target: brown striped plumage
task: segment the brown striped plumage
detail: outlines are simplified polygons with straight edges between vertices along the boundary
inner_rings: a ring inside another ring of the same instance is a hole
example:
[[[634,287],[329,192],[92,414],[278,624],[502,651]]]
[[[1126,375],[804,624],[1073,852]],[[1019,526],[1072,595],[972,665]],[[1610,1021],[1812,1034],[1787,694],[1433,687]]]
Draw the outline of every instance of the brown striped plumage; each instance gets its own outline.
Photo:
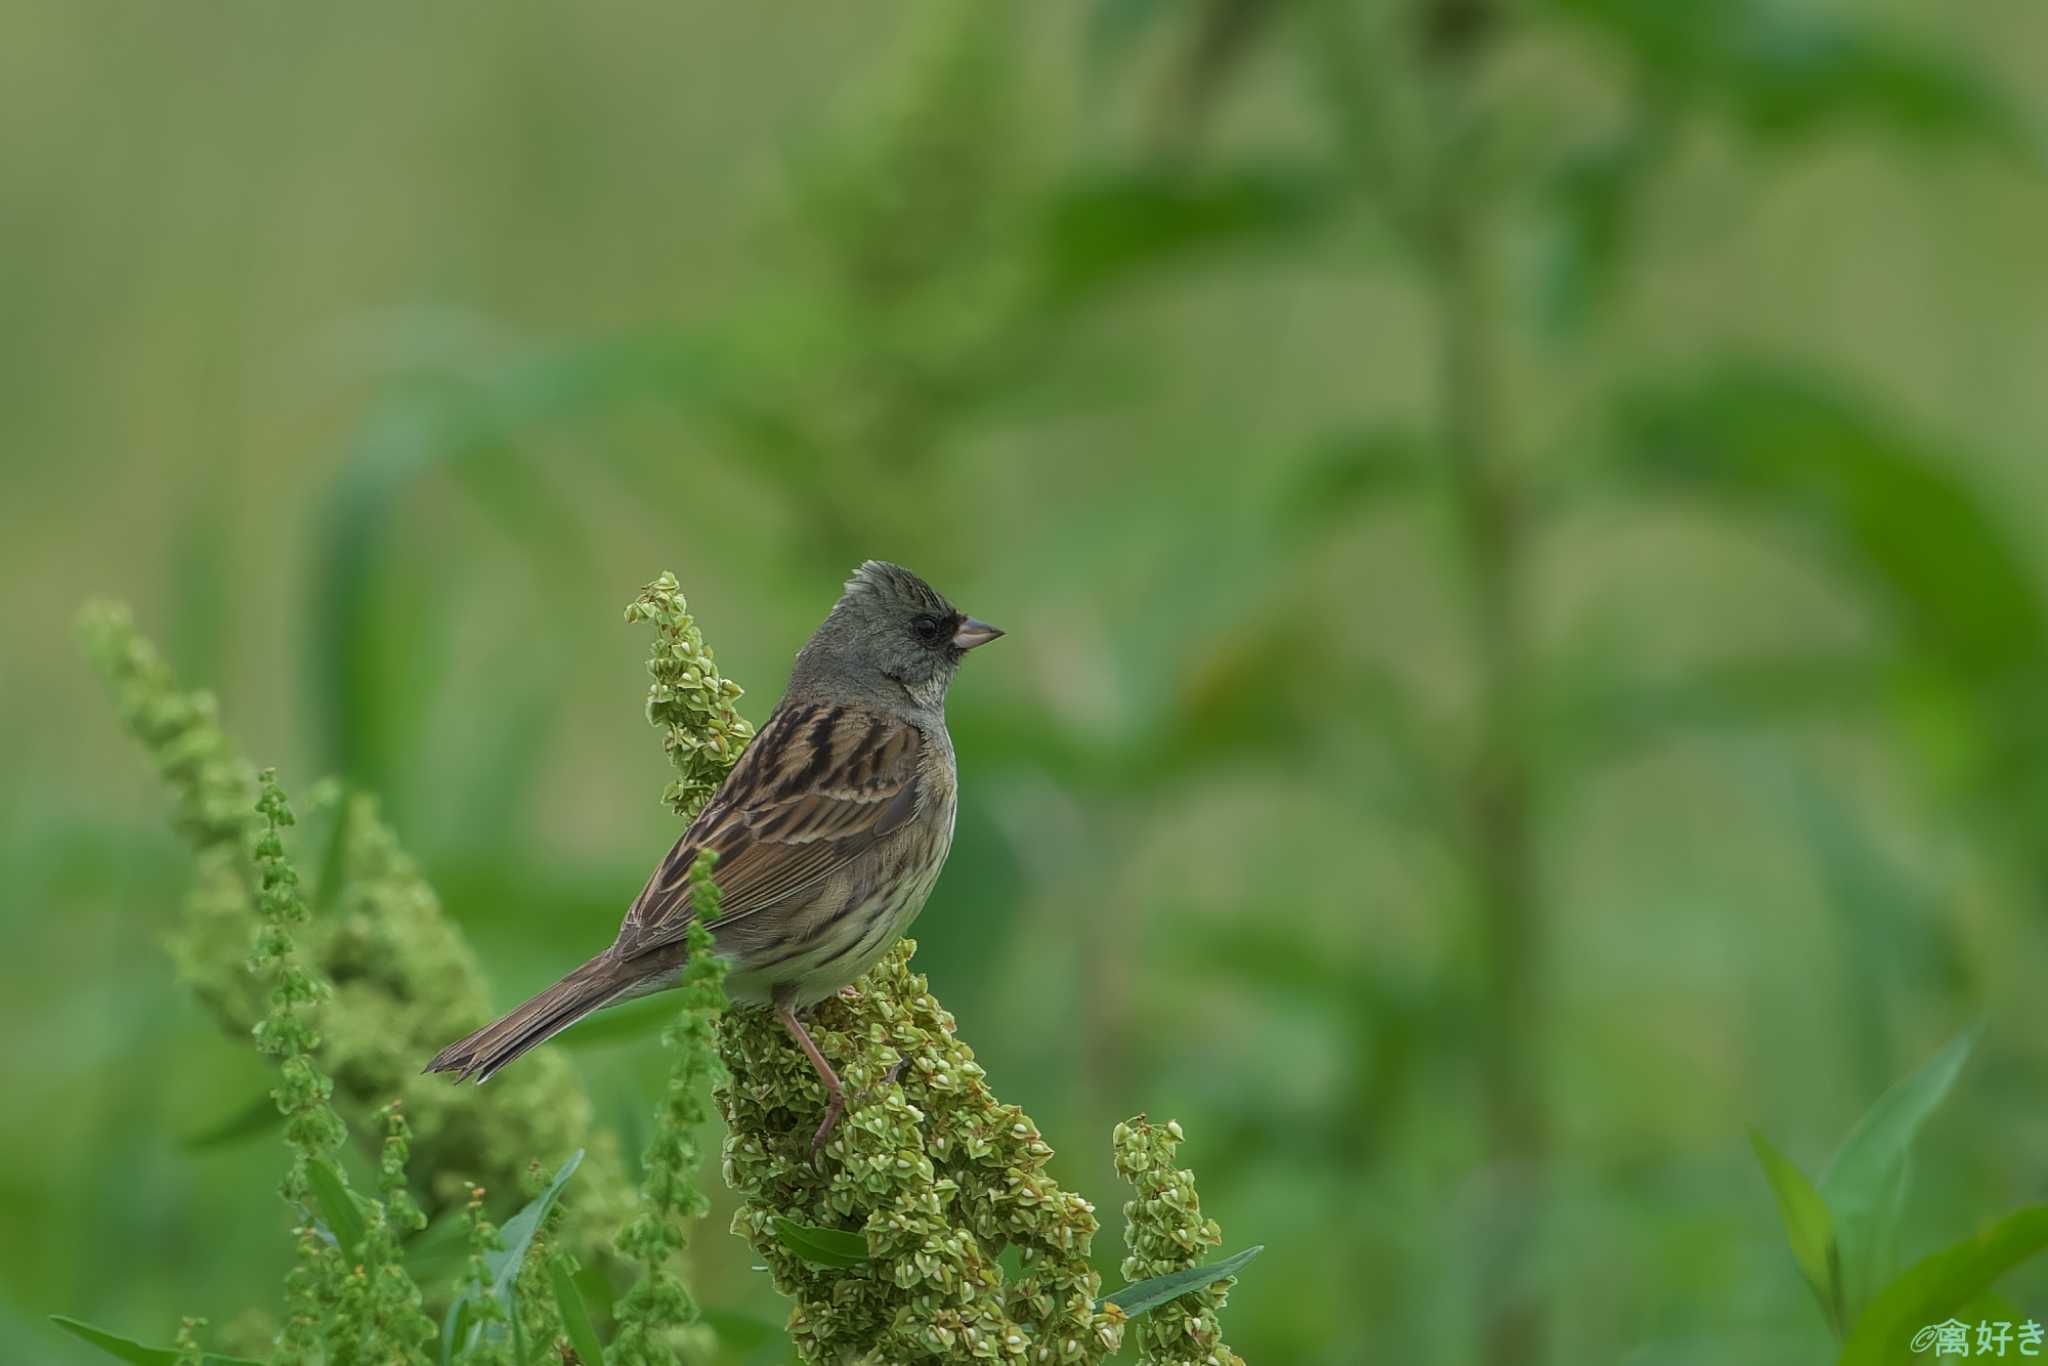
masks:
[[[612,947],[501,1019],[442,1051],[427,1067],[481,1080],[593,1010],[673,985],[684,961],[683,940],[691,910],[688,874],[701,850],[715,850],[723,904],[714,932],[719,952],[733,961],[727,988],[736,1002],[774,1006],[834,1097],[814,1142],[822,1143],[844,1100],[836,1077],[798,1021],[796,1011],[823,999],[863,974],[917,917],[943,866],[955,822],[954,756],[943,713],[944,694],[962,653],[1002,633],[965,616],[908,571],[870,560],[801,653],[785,695],[720,788],[687,828],[630,906]]]

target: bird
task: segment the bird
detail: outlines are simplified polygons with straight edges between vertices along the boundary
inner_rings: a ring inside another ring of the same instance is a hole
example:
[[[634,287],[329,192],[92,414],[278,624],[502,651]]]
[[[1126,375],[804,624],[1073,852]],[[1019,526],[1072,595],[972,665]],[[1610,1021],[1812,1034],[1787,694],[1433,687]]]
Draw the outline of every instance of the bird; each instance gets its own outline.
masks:
[[[784,694],[722,783],[660,862],[626,912],[613,945],[502,1017],[440,1051],[424,1070],[480,1082],[593,1012],[675,986],[687,957],[684,935],[692,917],[690,872],[701,851],[712,851],[723,905],[711,928],[717,953],[729,961],[726,990],[736,1004],[771,1008],[818,1074],[829,1101],[810,1148],[815,1160],[848,1101],[840,1079],[805,1027],[801,1012],[850,986],[899,939],[922,909],[943,868],[953,836],[957,805],[956,762],[944,715],[947,693],[963,657],[1005,633],[958,610],[924,580],[900,565],[871,559],[859,566],[825,619],[799,650]]]

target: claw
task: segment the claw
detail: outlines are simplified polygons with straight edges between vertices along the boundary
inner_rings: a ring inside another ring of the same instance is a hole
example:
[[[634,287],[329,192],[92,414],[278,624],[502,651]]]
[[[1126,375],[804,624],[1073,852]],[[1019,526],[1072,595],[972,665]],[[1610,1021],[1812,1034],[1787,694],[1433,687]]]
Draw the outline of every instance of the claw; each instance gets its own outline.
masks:
[[[826,1112],[811,1141],[810,1150],[812,1162],[816,1163],[834,1127],[850,1105],[842,1083],[790,1006],[782,1004],[776,1007],[777,1016],[813,1065],[830,1098]],[[854,1105],[862,1104],[883,1088],[899,1081],[909,1061],[908,1055],[902,1055],[888,1070],[880,1082],[861,1091],[853,1100]]]

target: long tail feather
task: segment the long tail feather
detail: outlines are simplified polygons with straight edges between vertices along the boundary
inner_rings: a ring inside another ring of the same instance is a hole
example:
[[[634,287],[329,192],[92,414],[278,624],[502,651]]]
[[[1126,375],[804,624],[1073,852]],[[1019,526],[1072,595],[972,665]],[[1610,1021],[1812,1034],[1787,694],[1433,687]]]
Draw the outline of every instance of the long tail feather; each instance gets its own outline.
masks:
[[[619,965],[601,956],[587,963],[494,1022],[443,1049],[423,1070],[427,1072],[455,1072],[457,1083],[474,1077],[480,1084],[520,1056],[591,1013],[627,995],[632,982],[621,979]]]

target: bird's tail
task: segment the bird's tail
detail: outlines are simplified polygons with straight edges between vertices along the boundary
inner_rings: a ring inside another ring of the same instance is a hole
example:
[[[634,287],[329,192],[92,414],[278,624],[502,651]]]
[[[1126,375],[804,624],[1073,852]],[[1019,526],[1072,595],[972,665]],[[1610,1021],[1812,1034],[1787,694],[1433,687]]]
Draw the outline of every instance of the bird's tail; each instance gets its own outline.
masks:
[[[506,1065],[589,1014],[631,994],[635,982],[616,961],[600,955],[492,1023],[445,1048],[426,1065],[425,1072],[455,1072],[457,1083],[474,1077],[481,1084]]]

